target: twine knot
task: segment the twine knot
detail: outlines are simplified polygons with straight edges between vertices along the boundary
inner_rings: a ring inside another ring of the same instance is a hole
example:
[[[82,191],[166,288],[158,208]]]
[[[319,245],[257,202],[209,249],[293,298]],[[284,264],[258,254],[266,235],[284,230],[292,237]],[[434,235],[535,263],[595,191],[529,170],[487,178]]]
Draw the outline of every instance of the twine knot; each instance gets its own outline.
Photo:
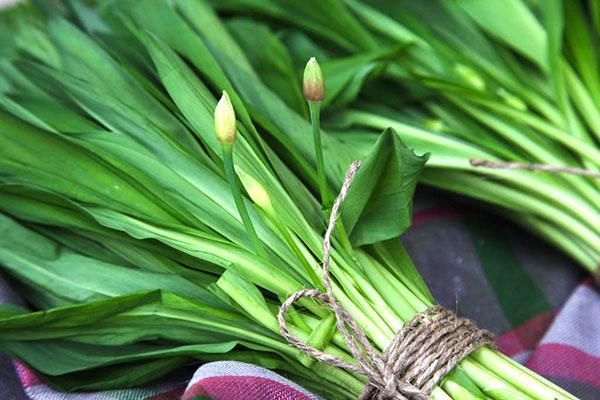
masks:
[[[329,279],[331,239],[340,207],[344,200],[354,177],[360,167],[360,161],[354,161],[348,169],[338,197],[334,203],[322,246],[323,254],[323,282],[325,293],[315,289],[304,289],[295,293],[284,302],[279,310],[278,321],[282,336],[293,346],[321,362],[366,376],[368,380],[360,399],[392,400],[429,400],[429,393],[460,361],[473,351],[485,345],[495,346],[494,336],[489,331],[478,329],[474,322],[468,319],[459,318],[452,312],[438,305],[429,308],[415,315],[413,319],[400,329],[383,354],[373,346],[355,320],[338,302],[333,293],[333,286]],[[304,297],[310,297],[329,305],[336,317],[336,325],[344,337],[349,350],[356,363],[350,363],[307,345],[290,333],[285,320],[287,312],[294,303]]]

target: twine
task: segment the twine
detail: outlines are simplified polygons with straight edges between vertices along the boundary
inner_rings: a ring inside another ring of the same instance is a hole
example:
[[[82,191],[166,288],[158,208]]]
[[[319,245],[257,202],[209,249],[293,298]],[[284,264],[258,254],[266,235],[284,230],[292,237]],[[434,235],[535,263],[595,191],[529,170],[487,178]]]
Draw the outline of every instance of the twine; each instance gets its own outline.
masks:
[[[325,293],[312,289],[304,289],[292,295],[282,304],[278,316],[279,325],[282,336],[293,346],[321,362],[366,376],[368,380],[360,399],[428,400],[431,391],[459,362],[476,349],[485,345],[494,345],[494,335],[488,331],[478,329],[473,321],[456,317],[454,313],[438,305],[416,314],[414,318],[400,329],[383,354],[372,345],[356,321],[339,303],[333,294],[333,289],[329,277],[330,266],[331,236],[334,230],[340,207],[344,200],[354,177],[360,167],[360,161],[354,161],[349,168],[338,196],[332,208],[330,219],[323,241],[323,282]],[[356,363],[350,363],[305,344],[289,332],[285,318],[288,311],[296,301],[304,297],[316,299],[329,305],[336,317],[336,324],[343,336],[350,352]]]
[[[572,167],[558,167],[544,164],[534,163],[506,162],[498,162],[473,158],[468,161],[470,161],[471,166],[488,168],[493,169],[509,169],[532,170],[557,174],[566,174],[596,178],[600,178],[600,173],[584,169]]]

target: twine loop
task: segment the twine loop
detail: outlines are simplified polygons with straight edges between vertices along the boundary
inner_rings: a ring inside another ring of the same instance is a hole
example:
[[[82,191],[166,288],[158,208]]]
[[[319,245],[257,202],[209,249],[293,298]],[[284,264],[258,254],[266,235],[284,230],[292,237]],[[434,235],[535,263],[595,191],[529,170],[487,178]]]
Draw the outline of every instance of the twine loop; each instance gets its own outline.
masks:
[[[368,380],[360,399],[429,400],[429,393],[460,361],[473,351],[485,345],[494,345],[494,335],[488,331],[478,329],[473,321],[459,318],[452,312],[438,305],[429,308],[415,315],[413,319],[402,327],[382,355],[372,344],[356,321],[338,301],[334,295],[334,289],[329,278],[330,264],[331,239],[340,207],[347,195],[353,179],[360,167],[360,161],[354,161],[348,169],[340,192],[333,206],[322,246],[323,254],[322,260],[324,293],[314,289],[303,289],[290,296],[281,306],[278,316],[279,325],[282,336],[293,346],[321,362],[366,376]],[[285,318],[288,311],[293,304],[303,297],[316,299],[328,305],[335,314],[337,327],[342,334],[350,352],[356,363],[350,363],[309,346],[290,333]]]

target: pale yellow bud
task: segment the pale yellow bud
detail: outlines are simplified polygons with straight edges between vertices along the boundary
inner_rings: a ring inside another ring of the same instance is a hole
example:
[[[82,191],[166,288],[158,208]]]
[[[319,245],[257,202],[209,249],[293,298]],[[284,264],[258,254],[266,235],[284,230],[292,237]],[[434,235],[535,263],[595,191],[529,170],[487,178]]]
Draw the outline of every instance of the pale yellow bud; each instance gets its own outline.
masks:
[[[240,168],[236,168],[236,171],[246,191],[253,202],[260,208],[269,213],[273,211],[271,201],[269,195],[265,189],[255,178],[250,175],[246,173]]]
[[[221,98],[218,102],[214,114],[214,118],[215,130],[218,141],[224,144],[231,144],[235,141],[237,132],[235,111],[234,110],[227,92],[223,91],[223,94]]]
[[[310,102],[321,102],[324,98],[325,90],[323,77],[321,69],[318,63],[314,57],[311,57],[307,63],[304,71],[303,88],[305,99]]]
[[[462,64],[456,64],[454,68],[454,72],[470,86],[476,89],[481,91],[485,90],[486,84],[482,77],[472,68],[466,65]]]

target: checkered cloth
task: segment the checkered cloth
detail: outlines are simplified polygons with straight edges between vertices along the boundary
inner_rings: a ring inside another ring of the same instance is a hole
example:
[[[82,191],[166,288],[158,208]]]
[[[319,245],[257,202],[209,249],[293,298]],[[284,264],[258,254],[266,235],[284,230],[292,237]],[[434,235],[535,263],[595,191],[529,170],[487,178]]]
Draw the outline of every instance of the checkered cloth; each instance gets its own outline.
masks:
[[[600,399],[600,293],[574,263],[547,245],[518,228],[464,205],[457,205],[439,198],[439,193],[421,189],[418,194],[413,226],[402,239],[434,295],[442,305],[456,310],[459,315],[475,319],[481,327],[489,329],[498,334],[498,346],[500,350],[563,387],[583,400]],[[217,362],[201,366],[195,373],[184,371],[150,387],[93,393],[66,394],[57,392],[44,385],[27,367],[5,357],[0,363],[0,399],[13,400],[128,400],[205,399],[240,400],[244,399],[301,400],[317,399],[314,395],[279,375],[251,365],[235,362]],[[18,298],[0,281],[0,297],[5,302],[18,302]]]

